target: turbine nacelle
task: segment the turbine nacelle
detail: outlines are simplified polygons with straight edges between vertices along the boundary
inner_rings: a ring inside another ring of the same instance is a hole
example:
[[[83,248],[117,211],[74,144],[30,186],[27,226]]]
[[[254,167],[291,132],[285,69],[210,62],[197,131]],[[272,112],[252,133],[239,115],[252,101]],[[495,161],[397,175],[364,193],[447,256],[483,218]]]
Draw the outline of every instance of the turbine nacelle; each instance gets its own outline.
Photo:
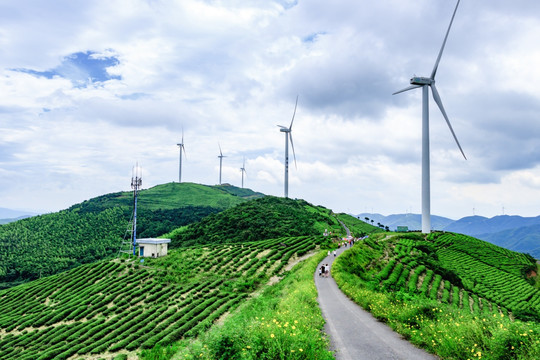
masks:
[[[416,77],[416,76],[410,79],[410,84],[415,85],[421,86],[428,85],[432,85],[435,81],[434,79],[423,77]]]
[[[276,125],[280,128],[280,132],[290,133],[291,131],[291,129],[284,126],[278,125]]]

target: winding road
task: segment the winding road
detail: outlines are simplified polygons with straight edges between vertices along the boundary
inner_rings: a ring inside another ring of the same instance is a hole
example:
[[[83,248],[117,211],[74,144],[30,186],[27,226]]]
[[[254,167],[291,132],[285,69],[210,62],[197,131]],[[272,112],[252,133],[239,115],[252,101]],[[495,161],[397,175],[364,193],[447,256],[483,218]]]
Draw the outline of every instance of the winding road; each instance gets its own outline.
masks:
[[[406,341],[389,327],[375,319],[371,314],[353,302],[341,292],[331,275],[327,278],[319,277],[318,270],[313,274],[318,293],[318,300],[323,316],[326,321],[325,330],[330,339],[330,346],[337,360],[378,360],[401,359],[405,360],[424,359],[438,359],[434,356]],[[319,266],[328,263],[331,267],[335,257],[331,254],[322,261]],[[349,248],[349,247],[337,249],[337,256]]]

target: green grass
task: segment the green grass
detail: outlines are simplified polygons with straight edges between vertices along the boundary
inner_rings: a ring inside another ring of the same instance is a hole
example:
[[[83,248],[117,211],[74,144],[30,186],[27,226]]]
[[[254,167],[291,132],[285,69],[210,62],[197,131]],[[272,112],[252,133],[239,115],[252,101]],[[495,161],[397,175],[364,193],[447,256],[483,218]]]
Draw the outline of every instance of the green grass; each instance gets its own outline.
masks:
[[[191,183],[165,183],[167,184],[158,185],[148,189],[141,190],[139,194],[138,205],[142,208],[150,210],[165,210],[174,209],[184,206],[207,206],[217,208],[224,210],[251,199],[264,196],[263,194],[254,192],[248,189],[242,189],[231,186],[213,186]],[[75,205],[73,208],[79,207],[83,208],[88,205],[97,206],[103,208],[107,208],[117,206],[131,206],[133,199],[133,193],[129,191],[104,195],[90,200],[79,205]]]
[[[282,281],[265,289],[244,304],[221,324],[193,341],[183,341],[174,345],[179,351],[171,359],[320,359],[333,359],[332,353],[328,351],[328,344],[322,333],[324,322],[316,300],[317,294],[313,279],[313,274],[319,261],[325,257],[327,252],[323,251],[292,269]],[[163,348],[156,348],[151,351],[144,351],[141,355],[141,359],[147,360],[170,359]]]

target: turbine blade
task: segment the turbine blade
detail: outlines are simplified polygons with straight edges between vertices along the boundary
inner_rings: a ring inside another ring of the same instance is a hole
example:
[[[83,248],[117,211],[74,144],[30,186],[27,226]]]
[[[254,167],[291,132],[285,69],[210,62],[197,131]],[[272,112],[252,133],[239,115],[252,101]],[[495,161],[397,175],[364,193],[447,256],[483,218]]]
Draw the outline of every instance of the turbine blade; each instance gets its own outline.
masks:
[[[293,156],[295,164],[295,168],[297,169],[297,165],[296,160],[294,147],[293,143],[292,134],[290,131],[289,134],[288,134],[290,138],[291,146],[293,154]]]
[[[452,25],[460,0],[458,0],[453,14],[448,28],[441,48],[439,53],[435,64],[431,74],[431,79],[434,79],[436,74],[441,57],[448,37],[450,29]]]
[[[220,152],[220,156],[223,156],[221,148],[219,142],[218,143],[218,144]]]
[[[290,126],[288,129],[291,130],[295,116],[296,111],[297,107],[298,99],[298,95],[297,95],[295,107],[292,118]]]
[[[288,130],[289,128],[286,127],[281,125],[275,125],[282,129]]]
[[[185,158],[187,159],[187,154],[185,148],[185,147],[182,143],[182,149],[184,153]]]
[[[184,142],[184,130],[182,125],[182,145]]]
[[[445,119],[454,138],[458,147],[466,161],[466,159],[467,159],[465,155],[455,134],[448,117],[444,108],[439,94],[434,83],[431,86],[433,96],[434,100],[438,106]]]
[[[421,85],[412,85],[408,87],[393,93],[392,95],[394,95],[407,91],[421,87],[423,86]]]

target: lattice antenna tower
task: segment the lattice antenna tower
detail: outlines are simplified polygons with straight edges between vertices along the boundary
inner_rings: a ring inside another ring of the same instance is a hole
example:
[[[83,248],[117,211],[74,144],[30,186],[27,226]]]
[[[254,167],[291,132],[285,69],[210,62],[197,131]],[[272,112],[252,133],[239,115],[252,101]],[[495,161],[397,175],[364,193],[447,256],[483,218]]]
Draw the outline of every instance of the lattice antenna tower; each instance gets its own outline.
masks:
[[[128,223],[121,247],[119,251],[119,257],[121,253],[133,254],[132,255],[136,256],[137,236],[136,228],[137,224],[136,222],[137,216],[137,203],[138,193],[142,185],[142,168],[139,167],[137,162],[137,164],[132,170],[132,175],[131,186],[133,190],[133,209],[129,223]]]
[[[133,168],[132,173],[132,177],[131,186],[133,190],[133,220],[132,243],[132,249],[134,257],[136,255],[137,237],[136,227],[137,225],[137,200],[139,191],[142,185],[142,168],[139,167],[137,162],[137,165]]]

